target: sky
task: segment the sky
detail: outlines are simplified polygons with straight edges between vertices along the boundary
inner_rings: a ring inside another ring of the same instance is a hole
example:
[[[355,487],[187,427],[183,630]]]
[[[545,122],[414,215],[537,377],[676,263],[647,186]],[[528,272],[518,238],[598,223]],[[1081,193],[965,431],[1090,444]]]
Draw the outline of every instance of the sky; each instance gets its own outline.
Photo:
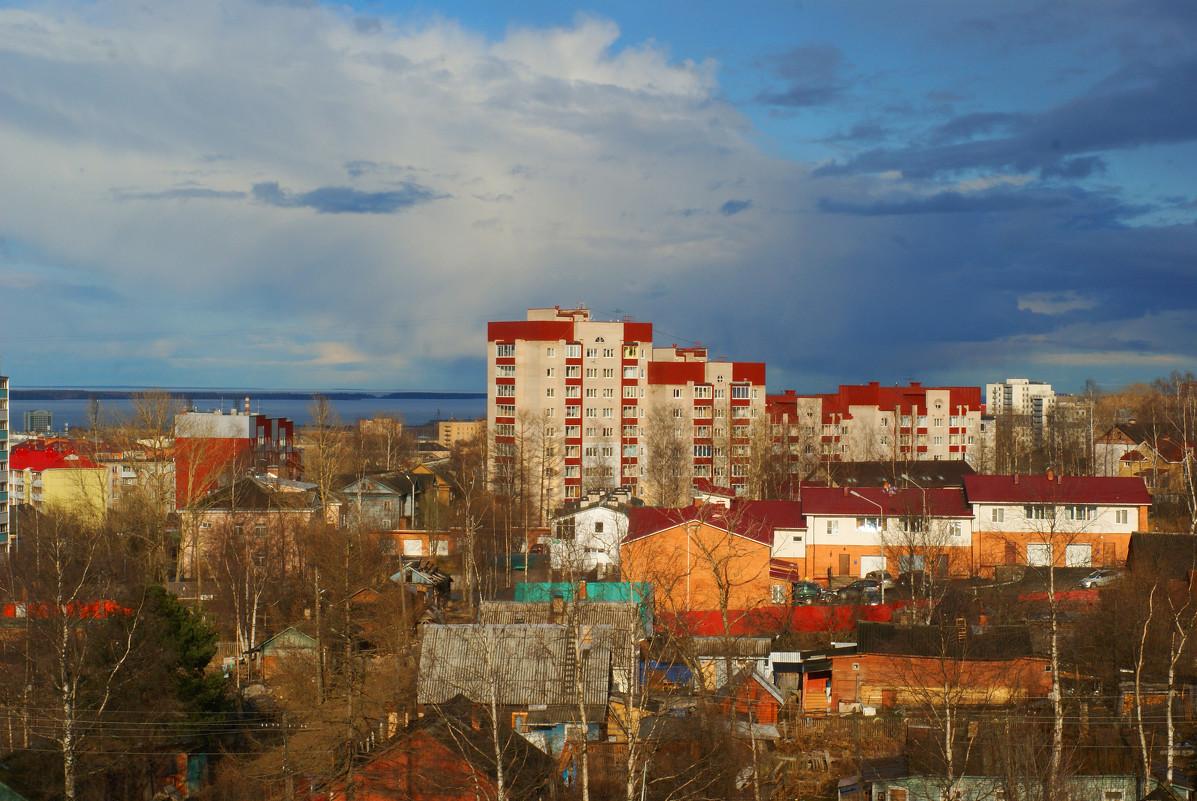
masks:
[[[1022,376],[1074,392],[1089,378],[1105,389],[1197,368],[1197,7],[1190,0],[764,2],[389,2],[0,0],[0,368],[14,386],[152,386],[484,390],[486,321],[523,318],[527,307],[586,305],[596,318],[652,321],[656,344],[705,344],[713,357],[767,362],[770,391],[828,392],[841,383],[981,384]]]

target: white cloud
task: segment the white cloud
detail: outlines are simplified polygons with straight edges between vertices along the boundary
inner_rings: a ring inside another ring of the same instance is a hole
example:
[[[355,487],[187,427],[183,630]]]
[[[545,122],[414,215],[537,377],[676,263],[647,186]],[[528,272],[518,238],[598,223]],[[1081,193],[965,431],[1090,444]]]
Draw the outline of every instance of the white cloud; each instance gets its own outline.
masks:
[[[1017,308],[1021,311],[1029,311],[1036,314],[1051,315],[1059,315],[1074,311],[1091,309],[1096,307],[1099,303],[1097,299],[1083,296],[1072,291],[1054,293],[1044,292],[1026,294],[1018,297]]]

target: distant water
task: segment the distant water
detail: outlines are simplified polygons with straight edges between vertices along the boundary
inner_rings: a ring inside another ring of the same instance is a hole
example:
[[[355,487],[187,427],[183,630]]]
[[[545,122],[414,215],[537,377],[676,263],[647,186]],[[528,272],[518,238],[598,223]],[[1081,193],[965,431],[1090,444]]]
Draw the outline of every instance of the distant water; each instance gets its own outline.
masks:
[[[387,398],[363,397],[348,399],[334,398],[330,401],[338,416],[347,424],[381,415],[391,414],[400,416],[410,425],[421,425],[433,420],[474,419],[485,416],[486,398]],[[14,399],[9,402],[11,430],[24,431],[24,412],[30,410],[46,410],[52,413],[55,432],[63,432],[65,424],[75,428],[88,426],[88,401],[84,399],[54,399],[26,400]],[[310,400],[272,397],[268,395],[257,397],[250,392],[250,411],[273,417],[290,418],[298,427],[310,423]],[[187,396],[198,411],[243,409],[245,393],[221,395],[208,391]],[[100,402],[102,414],[115,416],[131,414],[132,407],[128,400],[103,398]]]

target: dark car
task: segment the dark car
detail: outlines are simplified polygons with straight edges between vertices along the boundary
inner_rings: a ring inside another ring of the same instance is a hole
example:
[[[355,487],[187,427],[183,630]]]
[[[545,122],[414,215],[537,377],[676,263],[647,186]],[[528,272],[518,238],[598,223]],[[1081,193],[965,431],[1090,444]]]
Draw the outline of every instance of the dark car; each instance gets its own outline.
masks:
[[[884,584],[886,590],[895,586],[894,577],[886,571],[882,570],[874,570],[866,573],[865,578],[875,580]]]
[[[919,570],[912,570],[903,573],[895,580],[894,587],[914,592],[925,590],[930,581],[930,577],[925,571]]]
[[[545,554],[549,552],[548,546],[543,543],[535,543],[530,546],[529,550],[529,554]]]
[[[837,590],[837,599],[841,601],[868,601],[870,596],[880,597],[881,585],[878,580],[865,578],[857,580]]]
[[[793,604],[810,605],[818,602],[823,599],[823,588],[814,582],[804,581],[792,583],[792,594]]]

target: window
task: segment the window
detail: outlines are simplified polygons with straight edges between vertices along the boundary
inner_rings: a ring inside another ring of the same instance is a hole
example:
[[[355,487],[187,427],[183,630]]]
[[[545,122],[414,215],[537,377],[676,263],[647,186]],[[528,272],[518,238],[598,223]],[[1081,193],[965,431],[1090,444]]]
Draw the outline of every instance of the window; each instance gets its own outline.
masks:
[[[614,431],[613,427],[602,427],[602,436],[605,438],[610,438],[614,436]]]
[[[555,348],[549,346],[546,350],[546,358],[555,358]]]
[[[578,458],[580,455],[580,445],[566,445],[564,451],[565,458]],[[568,433],[568,427],[567,429],[567,435]]]
[[[622,436],[626,438],[634,438],[638,436],[638,427],[635,425],[624,425],[622,428]]]
[[[634,385],[628,385],[623,387],[623,396],[625,399],[637,397],[637,387]]]
[[[603,358],[613,358],[615,354],[614,348],[603,348]]]
[[[718,418],[722,418],[726,417],[726,408],[721,407],[717,407],[713,409],[714,413],[714,417]]]
[[[606,457],[614,457],[614,446],[602,446],[601,451],[601,456]]]
[[[597,418],[597,409],[593,407],[587,407],[585,410],[585,417],[590,418]]]
[[[565,397],[570,398],[578,398],[580,395],[580,387],[576,385],[565,386]]]
[[[711,418],[711,411],[712,407],[707,405],[694,407],[694,416],[697,418]]]
[[[699,438],[709,438],[711,434],[711,427],[706,425],[695,425],[694,437]]]
[[[581,346],[578,344],[566,344],[566,358],[581,358]]]
[[[587,358],[598,358],[598,348],[589,347],[585,349],[585,354]]]
[[[505,405],[501,404],[496,406],[496,412],[497,416],[515,416],[515,405]],[[547,415],[551,410],[546,410]]]
[[[565,488],[565,498],[580,498],[580,491],[581,487],[578,485],[567,485]]]
[[[957,427],[961,425],[961,416],[950,416],[950,425],[953,427]]]
[[[633,366],[625,366],[623,369],[623,379],[634,379],[638,377],[637,367]]]
[[[597,398],[597,388],[592,388],[588,387],[585,391],[585,397],[590,398]]]
[[[515,357],[515,344],[496,344],[496,356],[500,358]]]
[[[495,434],[498,436],[515,436],[515,428],[514,424],[497,424],[495,427]]]
[[[1004,522],[1005,517],[1003,508],[993,508],[991,511],[991,522],[995,522],[999,523]]]
[[[944,418],[934,418],[933,423],[934,427],[943,427],[944,422]]]
[[[633,359],[638,358],[638,344],[625,344],[623,347],[623,357],[626,358]]]
[[[935,436],[933,439],[933,444],[936,446],[943,446],[943,436]]]
[[[825,530],[827,535],[832,536],[838,535],[838,520],[826,520],[826,526]]]
[[[888,427],[889,423],[889,419],[884,417],[880,419],[880,424],[882,428]]]
[[[711,398],[712,388],[708,385],[697,386],[697,385],[693,387],[694,398],[701,398],[706,399]]]
[[[876,531],[880,530],[881,524],[880,518],[876,517],[865,517],[856,519],[856,527],[858,531]]]
[[[1119,524],[1128,524],[1128,510],[1122,509],[1115,511],[1115,522]]]
[[[594,533],[598,534],[603,533],[604,529],[604,523],[601,521],[596,521],[594,524]]]
[[[550,398],[555,397],[555,388],[551,387],[546,388],[546,397]]]
[[[585,378],[598,378],[598,368],[586,368],[585,373]]]
[[[1123,790],[1103,790],[1103,801],[1123,801]]]
[[[622,451],[623,456],[626,457],[633,458],[637,456],[637,445],[632,444],[628,444],[623,446]]]
[[[917,418],[917,427],[926,427],[927,423],[927,419],[926,415],[919,415]]]
[[[1038,505],[1034,506],[1024,506],[1024,515],[1026,519],[1044,520],[1054,518],[1055,511],[1053,506]]]
[[[603,378],[610,379],[615,377],[615,372],[614,368],[603,368]]]
[[[710,465],[700,464],[702,465],[695,465],[693,469],[694,476],[698,478],[708,478],[710,475]]]
[[[715,478],[722,478],[726,476],[726,468],[721,466],[716,466],[713,470],[713,474]]]
[[[581,407],[577,405],[567,405],[565,408],[567,418],[577,417],[580,415]]]
[[[732,387],[732,399],[748,399],[750,396],[750,387],[746,385],[737,385]]]
[[[948,521],[948,537],[960,538],[963,534],[962,521]]]
[[[738,418],[744,418],[749,416],[749,407],[745,406],[738,406],[733,408],[733,417]]]
[[[732,477],[744,477],[746,474],[747,465],[740,463],[736,463],[732,465]]]
[[[507,385],[496,385],[496,397],[515,397],[515,385],[505,384]]]
[[[496,375],[500,377],[515,377],[515,365],[496,365]]]
[[[784,605],[786,602],[786,597],[785,586],[781,584],[771,584],[771,602],[778,605]]]
[[[567,478],[576,478],[580,477],[580,467],[577,465],[566,465],[564,469],[564,476]]]
[[[565,434],[566,438],[575,438],[580,436],[580,426],[576,425],[566,425],[565,428]]]
[[[546,368],[546,378],[555,378],[556,371],[554,367]]]
[[[602,410],[602,418],[613,418],[613,407],[604,407]]]
[[[638,417],[637,412],[638,407],[634,405],[624,405],[622,409],[622,417],[634,419]]]
[[[714,399],[725,399],[726,395],[726,388],[716,388],[714,392]],[[722,381],[721,376],[718,380]]]
[[[589,457],[594,457],[598,456],[598,446],[588,446],[584,448],[584,456]]]
[[[674,388],[672,391],[672,396],[674,399],[678,399],[682,397],[682,390],[679,388]]]
[[[565,367],[565,378],[577,378],[581,377],[581,370],[580,366],[574,365]]]
[[[555,436],[556,429],[551,426],[544,428],[544,436],[547,438],[551,438]],[[546,450],[546,456],[551,456],[552,449],[550,445]]]
[[[1097,509],[1093,506],[1083,506],[1076,505],[1065,507],[1065,517],[1069,520],[1081,520],[1083,521],[1092,520],[1096,517]]]
[[[597,429],[594,427],[587,427],[585,430],[585,436],[588,438],[592,438],[597,436]]]
[[[602,391],[602,396],[605,398],[614,398],[614,388],[604,388]]]
[[[711,445],[693,445],[693,454],[695,458],[709,458],[711,455]]]
[[[879,441],[880,444],[884,446],[889,444],[889,437],[886,435],[881,435]]]

